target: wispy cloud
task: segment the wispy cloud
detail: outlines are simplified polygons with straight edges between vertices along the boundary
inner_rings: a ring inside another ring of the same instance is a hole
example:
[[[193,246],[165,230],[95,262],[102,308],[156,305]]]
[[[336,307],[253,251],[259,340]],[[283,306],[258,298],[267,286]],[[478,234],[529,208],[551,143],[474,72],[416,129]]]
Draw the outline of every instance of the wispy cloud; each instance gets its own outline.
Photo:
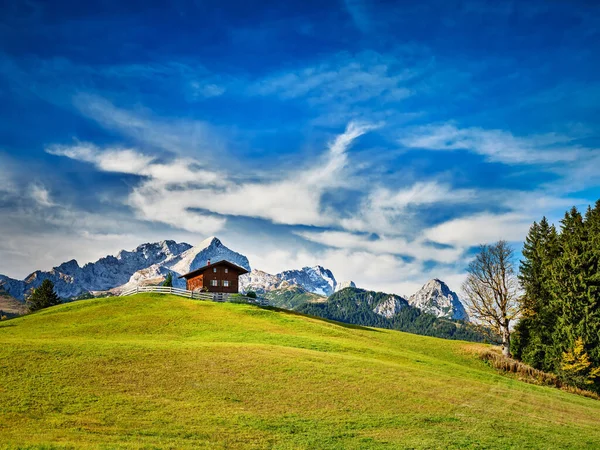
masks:
[[[346,105],[353,105],[370,100],[376,99],[380,102],[392,103],[400,101],[412,95],[412,91],[404,84],[416,75],[415,71],[407,69],[393,58],[387,58],[372,52],[366,52],[354,56],[347,54],[339,55],[334,61],[268,76],[251,85],[248,89],[248,94],[265,96],[270,95],[276,95],[283,99],[305,98],[312,105],[334,104],[339,101]]]
[[[457,261],[463,252],[463,248],[455,248],[451,247],[441,248],[426,242],[421,238],[410,241],[401,237],[380,237],[372,239],[368,236],[364,234],[358,234],[341,231],[323,231],[319,232],[305,231],[298,231],[297,234],[311,241],[319,243],[331,247],[356,251],[365,251],[374,254],[385,254],[406,256],[416,258],[420,261],[433,261],[445,263],[451,263]]]
[[[223,140],[214,130],[212,126],[203,121],[195,120],[174,120],[154,118],[148,110],[132,112],[117,107],[112,103],[105,99],[96,95],[84,94],[79,94],[74,97],[74,104],[79,111],[109,130],[116,130],[141,144],[179,154],[202,153],[207,157],[209,153],[223,148]]]
[[[345,131],[332,141],[327,150],[314,167],[285,174],[275,181],[247,182],[238,182],[225,172],[220,173],[196,166],[192,160],[174,159],[166,163],[157,163],[154,158],[129,149],[109,149],[101,150],[89,144],[69,146],[52,146],[47,149],[49,153],[92,163],[102,171],[136,174],[148,178],[134,188],[127,201],[142,219],[160,221],[192,231],[214,232],[224,226],[225,218],[197,212],[203,210],[221,216],[245,216],[265,219],[282,224],[328,225],[335,219],[321,210],[321,196],[326,189],[339,185],[344,178],[343,173],[347,164],[346,151],[354,140],[375,126],[367,124],[350,124]]]
[[[570,162],[575,161],[590,152],[585,149],[573,144],[574,139],[570,137],[556,134],[537,135],[525,137],[518,137],[509,132],[502,130],[488,130],[476,127],[466,128],[459,128],[453,124],[442,124],[440,125],[426,125],[403,130],[400,143],[406,147],[437,151],[449,151],[464,150],[479,154],[486,157],[490,161],[512,164],[522,164]]]

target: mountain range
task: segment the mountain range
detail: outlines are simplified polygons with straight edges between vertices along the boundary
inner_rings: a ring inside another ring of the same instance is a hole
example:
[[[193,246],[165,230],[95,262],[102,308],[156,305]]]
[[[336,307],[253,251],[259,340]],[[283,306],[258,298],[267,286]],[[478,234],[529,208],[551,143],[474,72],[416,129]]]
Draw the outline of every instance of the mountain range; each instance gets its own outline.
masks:
[[[124,290],[137,286],[158,284],[162,282],[168,273],[172,273],[174,287],[185,287],[185,281],[178,276],[204,266],[209,261],[227,260],[250,271],[240,277],[240,291],[245,292],[253,291],[266,298],[275,306],[296,309],[305,303],[321,303],[334,294],[348,289],[356,290],[356,284],[350,281],[338,283],[331,271],[319,265],[289,270],[274,274],[251,268],[247,257],[228,248],[217,237],[209,237],[196,246],[171,240],[143,244],[131,251],[122,250],[115,256],[109,255],[82,267],[74,260],[66,262],[48,271],[37,270],[21,281],[0,274],[0,291],[24,303],[29,293],[40,285],[44,279],[51,279],[60,298],[70,299],[85,295],[118,294]],[[400,296],[387,294],[385,301],[378,303],[375,313],[390,319],[405,306],[409,305],[435,316],[451,319],[469,320],[465,310],[457,295],[442,280],[434,279],[425,284],[420,290],[406,299]]]

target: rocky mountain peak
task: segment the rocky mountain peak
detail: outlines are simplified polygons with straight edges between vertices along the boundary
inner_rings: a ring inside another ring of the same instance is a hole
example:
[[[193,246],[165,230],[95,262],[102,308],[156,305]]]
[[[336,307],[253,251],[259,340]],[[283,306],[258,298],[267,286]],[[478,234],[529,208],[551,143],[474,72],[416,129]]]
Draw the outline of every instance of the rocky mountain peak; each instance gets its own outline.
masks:
[[[210,236],[202,241],[196,246],[199,248],[218,247],[223,246],[222,242],[216,237],[214,236]]]
[[[335,292],[337,292],[345,288],[351,287],[349,288],[355,288],[357,287],[355,283],[352,281],[343,281],[336,284]]]
[[[450,290],[448,286],[442,281],[438,279],[431,279],[421,289],[414,294],[410,296],[408,300],[409,304],[438,317],[443,317],[460,320],[468,320],[468,316],[456,293]]]

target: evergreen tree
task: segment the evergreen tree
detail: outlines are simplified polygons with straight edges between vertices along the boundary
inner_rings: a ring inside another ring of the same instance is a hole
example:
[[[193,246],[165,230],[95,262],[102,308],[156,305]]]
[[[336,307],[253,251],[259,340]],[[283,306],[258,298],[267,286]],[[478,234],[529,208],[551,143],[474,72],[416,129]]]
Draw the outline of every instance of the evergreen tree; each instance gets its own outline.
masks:
[[[550,267],[559,254],[558,237],[555,227],[549,224],[545,216],[538,224],[534,222],[525,241],[522,253],[524,258],[521,262],[519,278],[523,292],[521,299],[522,317],[515,329],[515,356],[530,365],[538,369],[547,371],[555,369],[555,363],[552,355],[548,353],[548,343],[551,339],[556,317],[549,289]]]
[[[54,290],[54,285],[49,279],[45,279],[39,287],[34,290],[27,300],[28,307],[31,312],[37,311],[49,307],[57,305],[62,302]]]
[[[586,331],[586,307],[588,300],[586,282],[586,261],[585,254],[587,234],[582,216],[574,206],[561,221],[561,232],[559,242],[560,254],[554,261],[551,267],[551,276],[549,284],[551,294],[552,309],[556,317],[556,323],[552,334],[551,357],[555,363],[555,372],[559,371],[560,361],[563,353],[574,347],[576,339],[581,336],[587,343],[589,335]]]
[[[584,218],[575,207],[567,212],[561,222],[560,234],[543,219],[539,224],[533,223],[524,245],[519,277],[523,293],[521,300],[524,315],[516,327],[515,354],[524,361],[537,368],[556,373],[568,383],[600,391],[600,377],[589,375],[598,374],[600,365],[600,199],[593,207],[589,207]]]
[[[169,272],[166,277],[164,283],[163,281],[163,286],[168,287],[172,287],[173,285],[173,277],[171,272]]]
[[[584,325],[585,333],[582,335],[589,351],[591,360],[596,367],[600,367],[600,200],[598,200],[593,208],[588,208],[585,218],[585,224],[587,232],[587,237],[585,254],[586,264],[585,281],[587,289],[587,302],[585,306],[585,316],[586,320]]]

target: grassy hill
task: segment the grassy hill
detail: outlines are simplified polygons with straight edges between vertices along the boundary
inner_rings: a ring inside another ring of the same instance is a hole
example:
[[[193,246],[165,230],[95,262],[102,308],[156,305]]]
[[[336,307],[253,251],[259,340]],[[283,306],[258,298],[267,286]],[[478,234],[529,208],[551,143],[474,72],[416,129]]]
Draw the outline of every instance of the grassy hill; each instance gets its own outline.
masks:
[[[153,294],[72,302],[27,316],[0,323],[0,447],[61,448],[321,448],[492,448],[600,448],[600,402],[549,388],[530,385],[499,375],[467,351],[478,344],[444,340],[392,331],[344,325],[287,312],[240,304],[221,304]]]

